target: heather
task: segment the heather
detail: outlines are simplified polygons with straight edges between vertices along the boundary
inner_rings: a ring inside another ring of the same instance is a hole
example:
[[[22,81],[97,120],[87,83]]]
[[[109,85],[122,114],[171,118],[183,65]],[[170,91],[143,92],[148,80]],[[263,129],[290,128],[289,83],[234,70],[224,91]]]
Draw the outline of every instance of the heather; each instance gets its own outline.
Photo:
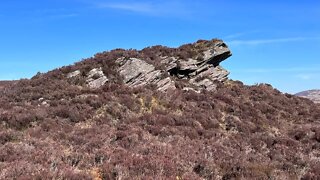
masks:
[[[196,58],[202,60],[201,49],[190,44],[175,48],[157,46],[140,50],[125,50],[119,49],[108,52],[104,52],[70,66],[63,67],[44,74],[40,73],[30,79],[26,79],[11,83],[0,84],[0,179],[206,179],[320,179],[320,106],[309,100],[280,92],[267,84],[259,84],[252,86],[247,86],[239,81],[229,80],[215,82],[215,90],[197,89],[186,80],[168,73],[162,78],[171,77],[176,88],[161,92],[155,85],[149,84],[142,86],[130,87],[123,83],[123,77],[118,73],[116,59],[139,58],[152,65],[161,72],[166,72],[166,67],[161,62],[162,57],[177,57],[181,59]],[[100,67],[108,78],[108,82],[99,88],[86,87],[86,75],[91,69]],[[81,74],[73,78],[66,78],[67,74],[81,69]],[[200,45],[214,43],[215,41],[200,41]],[[185,87],[190,87],[196,90],[186,90]]]

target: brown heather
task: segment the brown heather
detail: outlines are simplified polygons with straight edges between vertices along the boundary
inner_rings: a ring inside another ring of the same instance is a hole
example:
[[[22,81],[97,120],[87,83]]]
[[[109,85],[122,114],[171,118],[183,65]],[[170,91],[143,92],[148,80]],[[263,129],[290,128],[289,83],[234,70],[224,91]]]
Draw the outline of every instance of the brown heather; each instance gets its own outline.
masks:
[[[138,57],[152,63],[159,69],[164,68],[156,62],[158,57],[168,55],[195,56],[191,46],[185,45],[176,50],[160,46],[143,49],[142,51],[117,49],[110,52],[99,53],[92,58],[80,62],[72,66],[60,68],[45,74],[39,74],[31,79],[8,83],[0,84],[0,179],[143,179],[266,179],[298,179],[313,180],[320,179],[320,107],[309,100],[282,93],[266,84],[260,84],[253,86],[245,86],[240,82],[231,80],[219,84],[216,91],[188,92],[178,89],[166,93],[157,91],[153,86],[130,88],[123,84],[116,70],[115,60],[120,57]],[[85,72],[101,65],[110,82],[95,91],[81,85],[86,81],[80,78],[71,80],[64,77],[67,73],[80,69]],[[185,82],[176,80],[177,87]]]

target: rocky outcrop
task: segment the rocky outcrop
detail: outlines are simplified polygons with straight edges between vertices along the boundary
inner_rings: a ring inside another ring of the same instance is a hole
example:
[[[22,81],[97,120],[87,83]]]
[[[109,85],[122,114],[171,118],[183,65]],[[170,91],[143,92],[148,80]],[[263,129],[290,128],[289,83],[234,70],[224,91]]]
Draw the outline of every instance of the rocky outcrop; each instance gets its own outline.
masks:
[[[132,87],[140,85],[145,85],[151,83],[153,83],[160,79],[161,73],[159,70],[155,70],[155,68],[153,65],[149,64],[144,61],[140,59],[133,58],[127,59],[128,60],[121,58],[123,59],[118,59],[117,61],[120,65],[119,71],[120,75],[124,77],[124,82],[128,85]]]
[[[86,81],[89,87],[94,89],[97,88],[98,88],[104,85],[108,80],[108,79],[105,75],[102,70],[102,68],[98,68],[93,69],[89,72],[87,76],[87,80]]]
[[[295,94],[298,96],[306,98],[311,100],[315,102],[316,103],[320,103],[320,90],[308,90],[310,91],[305,91]]]
[[[131,87],[135,87],[143,85],[152,84],[158,85],[157,86],[159,91],[165,91],[169,89],[175,89],[174,82],[175,81],[172,81],[170,77],[165,78],[161,80],[162,73],[164,73],[159,70],[156,70],[154,66],[140,59],[134,58],[127,59],[127,60],[123,58],[117,60],[117,64],[118,62],[120,66],[119,71],[120,75],[124,77],[124,83]]]
[[[193,90],[199,92],[203,89],[211,91],[216,89],[216,82],[225,82],[228,78],[229,72],[220,66],[220,63],[231,56],[231,52],[227,46],[223,41],[217,39],[209,41],[199,41],[195,43],[181,46],[178,48],[169,48],[161,46],[150,47],[140,51],[134,51],[134,53],[130,50],[117,51],[102,53],[100,56],[106,61],[105,57],[108,56],[113,57],[108,60],[115,62],[116,66],[106,67],[117,73],[110,77],[120,76],[124,83],[130,87],[135,87],[147,85],[155,85],[159,91],[167,91],[177,89],[176,84],[179,84],[179,88]],[[85,72],[87,68],[79,69],[69,73],[65,76],[69,79],[75,79],[80,78],[81,83],[84,77],[85,85],[94,89],[99,88],[109,81],[109,80],[101,69],[107,65],[101,64],[97,64],[93,67],[101,67],[93,69],[89,72]],[[183,81],[183,83],[179,83],[179,81]],[[168,51],[165,53],[162,51]]]
[[[95,89],[99,88],[105,84],[105,83],[109,81],[105,74],[103,72],[101,67],[99,68],[95,68],[89,71],[87,75],[84,77],[81,76],[81,71],[79,70],[74,71],[67,74],[67,78],[69,79],[78,78],[85,78],[86,86],[91,87],[89,88]]]
[[[149,84],[153,84],[157,85],[158,89],[165,92],[168,89],[176,89],[173,79],[185,79],[189,81],[190,85],[195,86],[200,89],[213,90],[216,88],[215,82],[218,81],[222,82],[228,79],[229,72],[224,69],[220,66],[220,62],[231,56],[231,52],[225,43],[217,40],[208,43],[208,41],[195,43],[191,45],[191,49],[195,52],[199,52],[194,57],[182,58],[177,56],[167,57],[161,57],[161,64],[166,68],[163,70],[156,69],[154,65],[148,63],[142,59],[132,58],[127,59],[123,58],[119,58],[117,61],[120,67],[118,71],[123,78],[125,83],[131,87],[134,87]]]

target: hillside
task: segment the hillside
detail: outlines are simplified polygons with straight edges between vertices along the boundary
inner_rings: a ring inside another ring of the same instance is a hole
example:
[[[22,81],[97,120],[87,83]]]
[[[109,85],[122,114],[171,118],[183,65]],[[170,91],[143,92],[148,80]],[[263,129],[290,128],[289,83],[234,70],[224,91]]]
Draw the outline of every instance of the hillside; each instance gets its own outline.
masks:
[[[298,96],[302,97],[307,98],[315,102],[316,103],[320,103],[320,90],[308,90],[310,91],[305,91],[295,94]]]
[[[227,79],[229,72],[222,68],[220,63],[232,55],[224,41],[214,39],[210,41],[203,40],[176,48],[171,48],[160,46],[149,47],[139,51],[118,49],[101,53],[70,66],[59,68],[44,74],[38,74],[29,80],[20,80],[0,91],[0,179],[161,179],[291,179],[320,179],[320,106],[307,99],[282,93],[267,84],[260,84],[253,86],[247,86],[240,82]]]
[[[0,81],[0,90],[1,90],[13,83],[15,82],[13,81]]]

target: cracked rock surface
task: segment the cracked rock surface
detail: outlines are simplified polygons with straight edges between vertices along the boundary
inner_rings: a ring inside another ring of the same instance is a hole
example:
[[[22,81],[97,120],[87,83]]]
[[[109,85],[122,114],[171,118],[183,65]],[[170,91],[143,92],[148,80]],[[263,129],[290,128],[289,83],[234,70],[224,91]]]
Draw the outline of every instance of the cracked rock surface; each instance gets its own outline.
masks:
[[[149,84],[155,84],[159,90],[164,91],[168,89],[175,89],[174,83],[171,78],[185,79],[189,81],[190,84],[199,88],[199,89],[214,90],[216,86],[215,83],[217,81],[222,82],[228,79],[229,72],[220,66],[220,62],[231,56],[231,52],[225,43],[221,41],[216,41],[216,42],[206,46],[200,43],[195,43],[190,46],[200,53],[193,57],[183,58],[176,56],[166,57],[162,57],[160,63],[165,66],[164,70],[159,70],[153,65],[148,63],[142,59],[134,58],[125,59],[120,57],[117,61],[120,67],[119,67],[118,71],[124,79],[124,83],[131,87],[134,87]]]

